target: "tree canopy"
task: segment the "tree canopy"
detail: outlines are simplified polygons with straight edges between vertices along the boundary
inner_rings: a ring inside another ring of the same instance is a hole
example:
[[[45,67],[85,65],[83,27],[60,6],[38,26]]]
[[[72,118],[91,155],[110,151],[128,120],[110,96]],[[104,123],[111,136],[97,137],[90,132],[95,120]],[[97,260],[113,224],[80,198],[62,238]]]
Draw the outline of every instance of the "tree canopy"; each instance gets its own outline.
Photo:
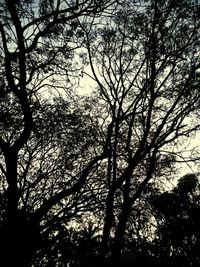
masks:
[[[136,0],[108,1],[86,0],[69,1],[61,0],[20,0],[16,1],[2,0],[0,4],[0,55],[1,61],[0,86],[0,249],[2,256],[2,266],[68,266],[72,267],[117,265],[122,266],[148,264],[152,266],[198,266],[200,256],[198,251],[199,243],[198,217],[199,207],[199,182],[198,173],[189,173],[178,179],[177,162],[198,161],[198,157],[192,149],[184,160],[183,145],[199,131],[200,83],[199,47],[200,33],[199,6],[187,1]],[[89,96],[83,93],[91,86],[93,87]],[[174,178],[176,181],[171,189],[167,189]]]

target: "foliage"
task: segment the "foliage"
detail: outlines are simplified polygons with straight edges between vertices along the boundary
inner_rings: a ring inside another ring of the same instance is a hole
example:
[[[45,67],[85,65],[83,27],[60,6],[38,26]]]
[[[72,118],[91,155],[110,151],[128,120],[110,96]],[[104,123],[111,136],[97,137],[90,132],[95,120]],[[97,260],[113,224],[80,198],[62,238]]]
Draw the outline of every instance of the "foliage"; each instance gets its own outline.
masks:
[[[176,159],[184,159],[181,146],[194,134],[199,131],[199,108],[200,104],[199,83],[200,72],[199,57],[199,7],[191,5],[188,1],[133,0],[111,1],[20,0],[16,1],[0,1],[0,68],[0,209],[0,250],[6,266],[70,266],[74,267],[115,265],[120,266],[138,265],[161,266],[167,264],[171,266],[197,266],[199,259],[199,233],[198,229],[199,195],[198,175],[190,174],[183,176],[171,191],[166,190],[167,183],[176,176]],[[94,84],[93,93],[89,96],[81,96],[76,94],[84,83],[85,77]],[[190,161],[195,161],[191,150]]]
[[[188,174],[179,179],[177,186],[170,192],[163,193],[157,196],[153,202],[157,224],[157,228],[156,233],[157,237],[155,240],[155,250],[160,258],[164,259],[172,266],[177,266],[178,263],[181,266],[198,266],[199,258],[199,235],[200,233],[198,228],[199,222],[199,217],[198,215],[200,207],[199,198],[199,184],[197,176],[193,174]]]

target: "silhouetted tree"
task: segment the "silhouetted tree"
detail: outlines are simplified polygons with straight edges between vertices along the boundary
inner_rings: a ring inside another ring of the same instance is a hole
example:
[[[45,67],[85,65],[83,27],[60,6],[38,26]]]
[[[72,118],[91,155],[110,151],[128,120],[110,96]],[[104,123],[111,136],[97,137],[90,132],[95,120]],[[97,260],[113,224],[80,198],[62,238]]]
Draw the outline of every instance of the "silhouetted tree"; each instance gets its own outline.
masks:
[[[131,263],[126,257],[134,257],[135,266],[143,261],[154,264],[165,252],[170,262],[169,242],[164,248],[163,241],[166,237],[163,229],[168,227],[172,234],[172,225],[170,220],[175,218],[175,209],[172,217],[164,217],[165,212],[152,205],[150,199],[173,174],[176,156],[182,156],[178,146],[199,129],[198,112],[200,103],[199,84],[199,9],[186,1],[161,1],[157,0],[141,1],[134,0],[112,1],[67,1],[63,0],[17,1],[4,0],[0,4],[1,67],[0,78],[0,208],[0,247],[3,258],[4,266],[88,266],[113,262],[122,266]],[[184,209],[180,214],[182,224],[184,218],[183,214],[192,212],[185,203],[191,203],[190,195],[191,189],[184,178],[172,193],[164,193],[172,197],[169,202],[185,196]],[[76,95],[75,90],[81,86],[81,77],[86,74],[97,85],[93,96],[82,98]],[[181,247],[181,254],[176,235],[173,241],[173,264],[179,262],[178,256],[185,254],[185,246]],[[160,238],[158,242],[150,243],[155,233]],[[83,223],[82,219],[89,213],[93,220],[88,219]],[[158,224],[153,227],[152,220],[153,216]],[[188,239],[188,244],[192,248],[192,241]],[[158,199],[165,195],[160,193]],[[89,65],[92,69],[87,72]]]
[[[200,208],[199,197],[199,184],[197,176],[193,174],[188,174],[180,178],[176,187],[170,191],[165,192],[154,197],[152,201],[154,208],[154,214],[157,222],[156,235],[154,242],[155,245],[154,250],[158,258],[162,259],[164,263],[173,266],[198,266],[200,257],[199,250],[199,241],[200,235],[199,226],[199,216],[198,216]]]
[[[44,136],[43,140],[46,151],[37,151],[37,143],[30,147],[32,140],[31,135],[35,126],[40,127],[50,127],[37,121],[41,125],[35,125],[35,117],[39,108],[42,113],[42,101],[57,93],[61,95],[78,82],[80,73],[80,66],[72,60],[75,56],[76,42],[82,35],[77,26],[76,18],[93,18],[100,15],[107,6],[112,4],[107,1],[42,1],[28,1],[24,0],[14,1],[6,0],[0,3],[0,35],[1,45],[0,54],[1,62],[0,87],[1,117],[0,121],[1,129],[0,143],[1,159],[1,195],[5,200],[5,215],[3,236],[1,243],[3,262],[4,266],[29,266],[38,233],[38,226],[51,209],[63,199],[80,190],[83,185],[88,174],[96,163],[105,156],[103,149],[87,163],[79,176],[69,186],[62,188],[55,185],[48,175],[52,171],[48,161],[43,164],[44,158],[39,158],[40,164],[37,157],[52,157],[55,161],[57,156],[55,151],[51,151],[51,140],[47,140],[48,136]],[[39,165],[37,177],[34,169],[32,180],[26,175],[31,164],[35,164],[35,170]],[[38,128],[40,135],[45,132]],[[50,191],[46,194],[47,183]],[[34,208],[29,210],[31,202]]]
[[[200,101],[199,86],[199,27],[199,8],[193,8],[188,1],[156,1],[121,1],[121,6],[113,11],[113,15],[99,25],[94,25],[94,30],[83,26],[86,36],[86,46],[92,74],[88,73],[91,78],[97,82],[99,96],[105,104],[105,123],[108,127],[108,144],[107,177],[106,181],[107,189],[107,195],[101,253],[103,259],[111,252],[113,260],[117,263],[123,244],[126,227],[135,203],[142,195],[149,181],[158,181],[162,172],[175,162],[175,155],[178,155],[178,145],[199,128],[197,118],[195,114],[199,108]],[[108,247],[110,237],[114,230],[113,244],[109,249]]]

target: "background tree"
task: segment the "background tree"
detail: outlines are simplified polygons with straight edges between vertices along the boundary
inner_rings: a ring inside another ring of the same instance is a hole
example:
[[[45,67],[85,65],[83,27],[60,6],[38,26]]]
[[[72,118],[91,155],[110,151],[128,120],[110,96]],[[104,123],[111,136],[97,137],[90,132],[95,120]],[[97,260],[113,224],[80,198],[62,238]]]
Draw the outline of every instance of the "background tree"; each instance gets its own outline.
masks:
[[[157,222],[156,237],[154,241],[155,246],[155,250],[157,253],[157,257],[163,260],[166,265],[177,266],[178,263],[181,266],[198,266],[199,258],[199,249],[198,251],[199,243],[199,220],[198,216],[199,208],[199,182],[197,177],[193,174],[188,174],[180,178],[176,187],[170,191],[156,195],[152,200],[154,209],[154,213]]]

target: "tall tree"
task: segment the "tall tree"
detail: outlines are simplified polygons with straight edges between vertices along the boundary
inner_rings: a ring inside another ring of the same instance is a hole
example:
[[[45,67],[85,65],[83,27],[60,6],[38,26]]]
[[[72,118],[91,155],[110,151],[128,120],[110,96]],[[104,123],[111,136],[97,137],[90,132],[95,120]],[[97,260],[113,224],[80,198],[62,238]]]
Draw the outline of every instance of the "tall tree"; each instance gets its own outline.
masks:
[[[88,174],[94,165],[106,155],[103,150],[88,162],[78,179],[71,186],[53,193],[43,199],[39,208],[30,217],[30,212],[26,210],[27,206],[23,202],[21,188],[31,181],[26,176],[32,156],[35,155],[33,151],[29,154],[30,158],[25,159],[24,147],[29,147],[31,140],[31,135],[35,126],[36,111],[41,105],[41,100],[55,93],[55,89],[60,94],[67,89],[71,88],[79,78],[80,66],[71,59],[75,57],[76,41],[81,35],[75,19],[89,17],[93,18],[101,13],[112,2],[102,1],[42,1],[29,1],[23,0],[15,1],[5,0],[0,3],[1,18],[0,23],[0,36],[1,42],[0,47],[1,66],[0,83],[1,125],[0,148],[2,157],[1,162],[1,190],[5,190],[4,196],[5,202],[5,227],[2,236],[2,251],[4,266],[29,266],[34,246],[33,238],[37,236],[37,227],[44,215],[59,201],[77,191],[82,187]],[[42,174],[38,172],[37,183]],[[46,149],[50,149],[47,139]],[[23,175],[20,174],[20,168],[23,168]],[[40,190],[34,194],[45,193]],[[36,158],[35,167],[38,164]],[[34,186],[34,180],[31,185]],[[26,239],[21,238],[26,236]]]
[[[92,30],[91,28],[83,28],[86,35],[86,46],[92,73],[87,74],[97,82],[100,98],[104,101],[106,108],[105,121],[108,126],[108,134],[107,185],[108,191],[107,195],[104,226],[102,242],[102,259],[108,254],[107,248],[111,232],[115,231],[112,252],[113,260],[117,260],[120,254],[127,223],[134,204],[141,195],[150,180],[155,181],[159,179],[159,172],[169,164],[175,161],[174,155],[179,155],[178,146],[186,140],[188,136],[199,129],[199,124],[195,114],[199,107],[200,102],[199,85],[199,73],[200,69],[199,60],[199,9],[190,5],[188,1],[121,1],[121,6],[113,11],[113,15]],[[113,220],[115,220],[115,226],[113,229]]]

